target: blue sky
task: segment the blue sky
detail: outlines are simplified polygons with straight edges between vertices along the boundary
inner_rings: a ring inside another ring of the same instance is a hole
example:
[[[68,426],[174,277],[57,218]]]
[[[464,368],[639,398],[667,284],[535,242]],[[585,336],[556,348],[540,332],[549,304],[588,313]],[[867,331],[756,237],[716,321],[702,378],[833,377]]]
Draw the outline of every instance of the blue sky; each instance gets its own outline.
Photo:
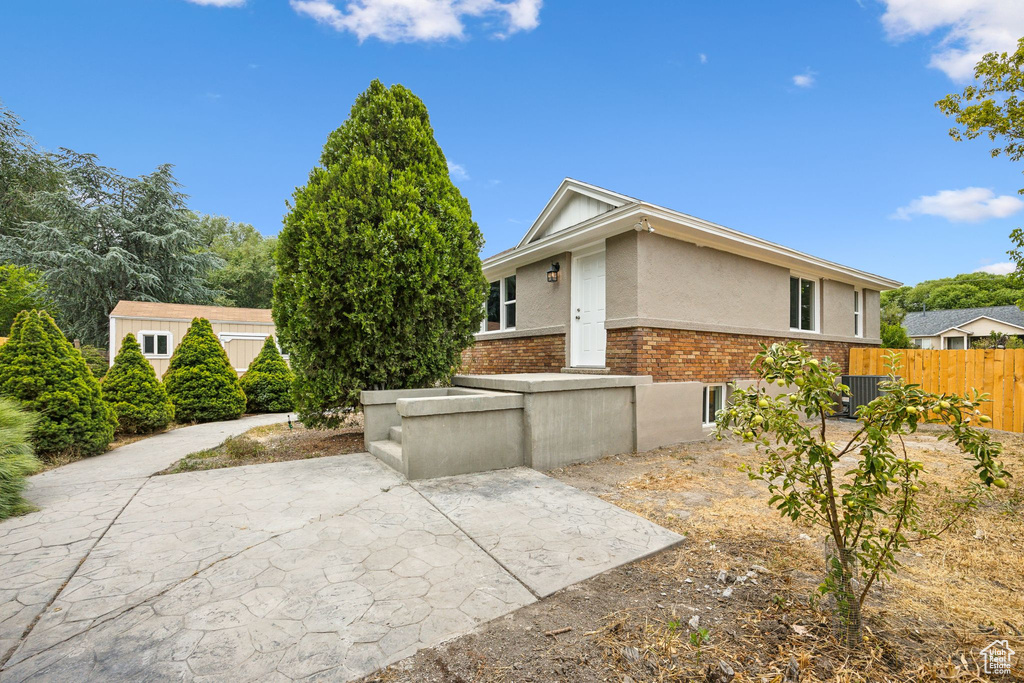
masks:
[[[0,8],[0,97],[42,146],[97,153],[103,163],[135,175],[172,162],[195,210],[252,223],[265,234],[276,234],[293,188],[304,183],[329,132],[343,122],[354,98],[373,78],[408,86],[427,103],[438,139],[486,237],[485,255],[513,246],[566,175],[670,207],[833,260],[912,283],[1006,262],[1009,230],[1024,223],[1023,165],[989,157],[986,142],[955,143],[946,135],[950,124],[932,104],[946,93],[961,90],[976,56],[989,49],[1008,49],[1024,31],[1024,4],[1015,0],[815,0],[776,2],[651,2],[489,0],[6,0]]]

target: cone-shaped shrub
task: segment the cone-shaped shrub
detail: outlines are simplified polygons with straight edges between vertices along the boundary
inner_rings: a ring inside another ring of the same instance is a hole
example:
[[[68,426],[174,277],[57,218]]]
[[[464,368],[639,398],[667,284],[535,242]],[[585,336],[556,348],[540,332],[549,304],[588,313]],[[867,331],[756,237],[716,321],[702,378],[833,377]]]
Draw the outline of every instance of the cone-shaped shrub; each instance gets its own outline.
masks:
[[[16,403],[8,399],[0,399],[0,520],[29,511],[30,507],[21,496],[25,483],[25,477],[35,472],[40,464],[34,455],[30,441],[37,419],[35,415],[19,408]]]
[[[142,434],[164,429],[174,417],[174,407],[164,387],[158,379],[152,366],[144,357],[134,336],[128,333],[123,340],[121,348],[116,357],[102,384],[103,397],[117,413],[118,431],[128,434]]]
[[[246,410],[251,413],[266,413],[290,411],[292,407],[291,391],[293,380],[292,372],[278,351],[273,336],[268,336],[260,352],[249,366],[247,371],[239,380],[246,397]]]
[[[206,318],[195,318],[171,358],[168,369],[164,376],[164,386],[174,406],[176,419],[180,422],[201,422],[236,419],[243,413],[246,404],[245,395],[239,385],[237,374]]]
[[[32,440],[36,453],[41,455],[62,452],[89,456],[105,451],[114,435],[116,419],[113,409],[103,400],[100,385],[88,368],[82,356],[63,335],[48,313],[33,310],[20,312],[13,323],[9,341],[0,347],[0,395],[14,399],[21,406],[38,414],[38,422],[34,430]]]

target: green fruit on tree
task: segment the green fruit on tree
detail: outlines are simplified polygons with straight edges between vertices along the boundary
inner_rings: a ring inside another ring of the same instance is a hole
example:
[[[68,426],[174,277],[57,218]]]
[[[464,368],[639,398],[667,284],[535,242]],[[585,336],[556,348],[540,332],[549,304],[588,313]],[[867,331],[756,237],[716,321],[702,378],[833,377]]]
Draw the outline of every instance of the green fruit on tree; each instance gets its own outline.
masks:
[[[769,407],[770,403],[766,398],[761,398],[758,402],[758,406],[762,408],[766,408]]]
[[[944,400],[939,402],[939,407],[944,410],[950,409],[951,405],[948,401]]]
[[[751,419],[751,423],[757,425],[763,423],[764,419],[761,415],[754,415]]]
[[[890,530],[886,527],[882,527],[879,531],[881,535],[886,536],[890,534]]]
[[[1000,488],[1007,488],[1007,482],[1002,478],[995,478],[992,483],[994,485]]]
[[[907,406],[906,408],[906,412],[911,415],[916,414],[918,413],[918,409],[914,406]]]
[[[794,379],[794,383],[799,387],[804,385],[805,381],[801,376],[798,376]]]
[[[992,418],[986,415],[981,415],[979,419],[980,422],[984,424],[985,423],[990,423],[992,420]]]
[[[777,385],[781,387],[786,385],[786,381],[783,378],[779,378],[776,383]]]
[[[790,403],[794,403],[798,402],[799,398],[798,394],[793,393],[788,396]]]

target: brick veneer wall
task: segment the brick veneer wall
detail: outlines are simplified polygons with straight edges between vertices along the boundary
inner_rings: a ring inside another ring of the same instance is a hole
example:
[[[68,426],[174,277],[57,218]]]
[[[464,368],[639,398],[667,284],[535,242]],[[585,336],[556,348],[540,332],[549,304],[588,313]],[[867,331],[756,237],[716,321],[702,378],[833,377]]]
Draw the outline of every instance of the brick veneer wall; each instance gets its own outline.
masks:
[[[652,375],[655,382],[676,381],[726,382],[738,379],[755,379],[749,363],[759,350],[759,344],[787,340],[783,337],[773,337],[643,327],[607,330],[606,365],[613,374]],[[807,345],[812,354],[819,359],[829,357],[840,365],[844,373],[848,371],[850,348],[872,346],[863,343],[807,340],[799,340]]]
[[[471,347],[463,351],[460,372],[470,374],[486,374],[544,372],[559,372],[565,363],[565,334],[556,334],[530,337],[521,337],[487,340],[479,340]]]

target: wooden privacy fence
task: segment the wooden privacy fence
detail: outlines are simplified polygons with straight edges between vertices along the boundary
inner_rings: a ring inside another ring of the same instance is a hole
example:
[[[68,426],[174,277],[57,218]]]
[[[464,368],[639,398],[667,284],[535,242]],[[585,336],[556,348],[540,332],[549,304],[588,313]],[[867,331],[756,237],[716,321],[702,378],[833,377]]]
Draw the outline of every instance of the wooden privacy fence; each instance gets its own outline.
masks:
[[[908,383],[920,385],[927,392],[971,395],[973,389],[989,395],[989,401],[979,406],[980,411],[992,418],[991,428],[1024,433],[1024,349],[1012,350],[990,349],[984,350],[894,350],[875,348],[855,348],[850,351],[850,375],[882,375],[888,372],[885,362],[887,353],[896,353],[900,360],[898,374]]]

